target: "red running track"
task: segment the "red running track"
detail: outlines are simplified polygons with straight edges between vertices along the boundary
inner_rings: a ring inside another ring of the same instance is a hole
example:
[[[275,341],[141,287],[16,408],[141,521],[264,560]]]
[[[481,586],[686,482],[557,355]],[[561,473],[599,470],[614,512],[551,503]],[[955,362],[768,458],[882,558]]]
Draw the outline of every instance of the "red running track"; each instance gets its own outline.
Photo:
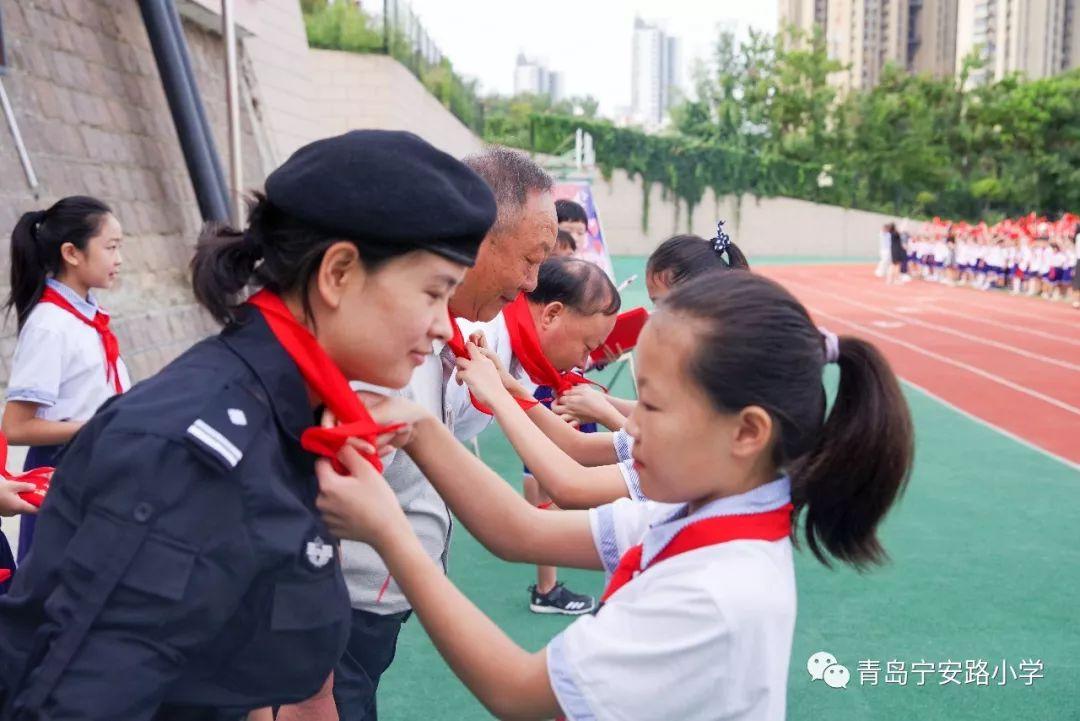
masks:
[[[1080,312],[1067,304],[921,281],[889,286],[874,276],[872,265],[806,265],[762,267],[758,271],[779,281],[803,301],[818,323],[839,334],[859,335],[875,343],[885,353],[900,377],[970,414],[1033,445],[1074,464],[1080,464]]]

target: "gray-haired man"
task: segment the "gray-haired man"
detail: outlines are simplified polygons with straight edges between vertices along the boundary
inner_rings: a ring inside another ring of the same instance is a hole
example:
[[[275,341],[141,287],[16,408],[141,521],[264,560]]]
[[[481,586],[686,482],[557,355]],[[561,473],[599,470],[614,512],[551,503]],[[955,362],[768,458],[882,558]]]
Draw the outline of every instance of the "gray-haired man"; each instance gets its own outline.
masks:
[[[465,163],[485,179],[497,196],[498,219],[482,243],[476,261],[450,299],[451,314],[473,321],[489,321],[520,294],[535,289],[539,267],[555,247],[557,224],[551,178],[526,155],[495,146],[465,159]],[[368,545],[347,541],[342,544],[343,568],[353,607],[353,626],[347,651],[335,671],[334,696],[341,721],[376,720],[375,692],[380,677],[393,660],[398,634],[411,609],[380,558]],[[429,554],[446,568],[452,527],[451,515],[445,503],[407,455],[399,452],[388,462],[384,475],[394,490],[414,530]],[[453,426],[445,396],[446,383],[454,363],[437,347],[402,392]]]

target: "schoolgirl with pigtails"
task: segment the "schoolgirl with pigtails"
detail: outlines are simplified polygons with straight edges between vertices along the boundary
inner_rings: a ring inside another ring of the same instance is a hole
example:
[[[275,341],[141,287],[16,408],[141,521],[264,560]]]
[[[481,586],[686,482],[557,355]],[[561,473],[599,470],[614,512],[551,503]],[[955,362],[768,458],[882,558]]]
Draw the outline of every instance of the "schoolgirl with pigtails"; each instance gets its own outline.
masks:
[[[107,399],[130,388],[130,380],[115,337],[109,327],[109,315],[98,303],[94,291],[113,287],[121,266],[122,227],[108,205],[93,197],[73,196],[63,198],[47,209],[24,213],[11,234],[10,294],[5,308],[15,311],[19,335],[11,366],[1,430],[11,444],[30,446],[23,471],[54,466],[58,452]],[[30,513],[21,518],[17,561],[21,562],[30,550],[36,518]]]
[[[730,719],[783,720],[797,602],[792,548],[801,541],[819,561],[864,569],[887,560],[877,530],[906,485],[914,455],[910,414],[894,373],[875,346],[859,338],[821,333],[803,306],[777,282],[749,273],[720,273],[699,278],[673,290],[646,324],[637,347],[640,399],[626,425],[644,492],[660,504],[621,500],[586,511],[541,511],[522,499],[498,476],[460,446],[441,423],[404,398],[368,399],[374,418],[410,422],[410,436],[403,446],[472,534],[503,560],[606,570],[609,581],[598,613],[581,617],[536,654],[521,648],[455,588],[423,551],[386,483],[348,447],[341,453],[347,474],[321,467],[319,507],[334,533],[372,544],[382,556],[439,652],[467,687],[495,716],[525,719]],[[471,344],[469,358],[458,358],[458,371],[479,399],[500,415],[524,411],[504,392],[497,368]],[[839,385],[831,406],[821,376],[829,362],[839,366]]]

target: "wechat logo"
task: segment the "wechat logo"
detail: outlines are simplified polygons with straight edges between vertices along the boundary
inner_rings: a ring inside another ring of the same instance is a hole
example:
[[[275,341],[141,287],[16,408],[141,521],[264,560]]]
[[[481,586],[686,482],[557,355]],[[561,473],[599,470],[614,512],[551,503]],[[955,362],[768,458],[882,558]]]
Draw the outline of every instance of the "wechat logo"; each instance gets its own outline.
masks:
[[[810,656],[807,662],[807,669],[813,681],[822,681],[831,688],[846,688],[850,680],[850,672],[848,668],[838,663],[834,655],[824,651],[820,651]]]

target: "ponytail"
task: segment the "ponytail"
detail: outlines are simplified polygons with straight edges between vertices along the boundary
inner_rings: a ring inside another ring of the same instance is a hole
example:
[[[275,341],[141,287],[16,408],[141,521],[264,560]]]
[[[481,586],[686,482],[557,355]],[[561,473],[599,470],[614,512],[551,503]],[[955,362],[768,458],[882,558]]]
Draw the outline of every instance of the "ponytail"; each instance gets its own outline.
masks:
[[[21,330],[30,311],[40,298],[44,290],[47,273],[37,246],[36,229],[44,216],[44,211],[31,211],[23,214],[17,223],[11,236],[10,294],[4,309],[9,313],[13,306],[16,312],[18,329]]]
[[[830,557],[860,569],[887,559],[875,531],[906,485],[914,455],[913,430],[909,410],[889,364],[872,344],[852,336],[837,337],[816,327],[803,305],[776,282],[752,273],[715,272],[677,287],[660,303],[658,318],[670,313],[697,323],[696,344],[688,371],[715,408],[724,413],[736,413],[752,405],[766,410],[774,425],[771,462],[790,476],[796,516],[805,509],[804,532],[809,549],[827,566]],[[827,415],[822,372],[827,361],[839,364],[840,378],[836,399]]]
[[[10,281],[10,294],[3,308],[8,313],[15,308],[18,330],[22,329],[31,312],[42,296],[48,278],[57,275],[63,268],[62,247],[69,242],[78,250],[85,250],[88,242],[100,231],[104,216],[113,212],[106,204],[95,198],[84,196],[71,196],[62,199],[46,210],[31,211],[23,214],[13,229],[10,242],[11,256]]]
[[[749,270],[750,266],[748,260],[742,251],[734,242],[730,242],[725,250],[728,257],[727,268],[735,270]]]
[[[199,237],[191,265],[193,293],[196,299],[219,323],[226,324],[232,321],[237,297],[249,283],[260,255],[258,248],[248,235],[223,224],[207,223]]]
[[[327,233],[294,217],[272,203],[262,193],[254,193],[248,202],[248,227],[243,232],[221,224],[207,224],[200,235],[191,264],[193,291],[197,301],[219,322],[225,325],[237,322],[236,310],[243,301],[243,291],[250,286],[264,288],[278,294],[297,293],[307,316],[311,316],[309,293],[311,281],[328,247],[342,240],[349,240],[357,246],[361,261],[368,271],[373,271],[388,260],[417,249],[407,244],[341,238]]]
[[[886,513],[906,487],[914,455],[914,433],[910,414],[897,380],[888,363],[875,346],[857,337],[843,335],[839,340],[839,384],[835,400],[814,447],[789,468],[795,508],[806,508],[803,524],[807,546],[822,563],[829,565],[826,554],[860,569],[887,561],[887,555],[876,536],[876,528]]]
[[[749,270],[750,266],[745,254],[719,227],[717,237],[710,240],[690,234],[672,236],[659,245],[647,260],[646,273],[650,276],[664,276],[665,285],[674,287],[708,273],[727,270]]]

